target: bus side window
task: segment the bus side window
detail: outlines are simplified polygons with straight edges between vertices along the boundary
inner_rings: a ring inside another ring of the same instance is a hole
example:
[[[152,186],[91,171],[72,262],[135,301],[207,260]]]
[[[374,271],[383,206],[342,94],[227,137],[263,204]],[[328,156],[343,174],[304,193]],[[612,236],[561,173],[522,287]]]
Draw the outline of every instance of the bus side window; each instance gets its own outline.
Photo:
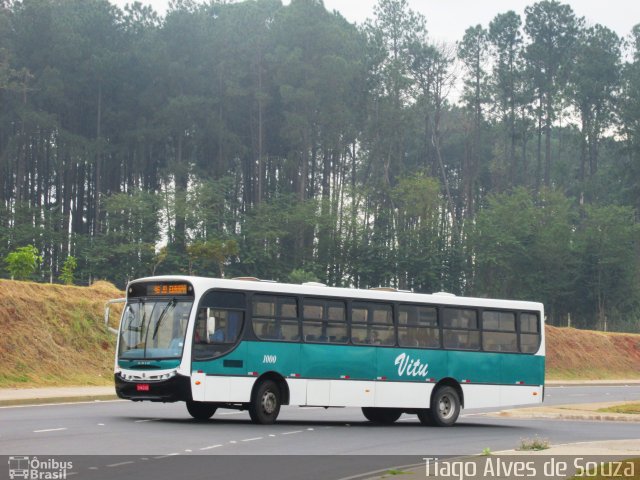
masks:
[[[540,342],[540,335],[539,320],[537,315],[529,313],[522,313],[519,315],[520,331],[520,351],[523,353],[534,353],[538,350]]]

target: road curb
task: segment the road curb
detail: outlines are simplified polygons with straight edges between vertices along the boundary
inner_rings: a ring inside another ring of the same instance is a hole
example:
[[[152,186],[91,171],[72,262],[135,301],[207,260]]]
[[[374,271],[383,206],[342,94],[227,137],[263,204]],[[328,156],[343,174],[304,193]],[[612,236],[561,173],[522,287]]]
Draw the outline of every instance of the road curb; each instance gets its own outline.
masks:
[[[0,400],[0,407],[19,406],[25,406],[44,405],[66,403],[97,402],[102,401],[110,401],[119,399],[116,395],[86,395],[88,396],[54,397],[42,397],[11,399]]]
[[[568,387],[591,386],[629,386],[640,385],[640,379],[632,379],[630,380],[550,380],[545,382],[545,387]]]

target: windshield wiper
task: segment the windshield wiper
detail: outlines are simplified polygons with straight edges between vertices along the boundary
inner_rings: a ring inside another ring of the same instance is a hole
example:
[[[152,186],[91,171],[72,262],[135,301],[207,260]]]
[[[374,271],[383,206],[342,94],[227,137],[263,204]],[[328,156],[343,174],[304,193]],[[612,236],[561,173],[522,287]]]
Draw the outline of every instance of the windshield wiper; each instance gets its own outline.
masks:
[[[153,334],[152,339],[155,339],[157,335],[159,328],[160,325],[166,314],[169,310],[170,307],[174,307],[177,303],[177,302],[176,298],[174,298],[169,302],[167,303],[157,320],[156,323]]]

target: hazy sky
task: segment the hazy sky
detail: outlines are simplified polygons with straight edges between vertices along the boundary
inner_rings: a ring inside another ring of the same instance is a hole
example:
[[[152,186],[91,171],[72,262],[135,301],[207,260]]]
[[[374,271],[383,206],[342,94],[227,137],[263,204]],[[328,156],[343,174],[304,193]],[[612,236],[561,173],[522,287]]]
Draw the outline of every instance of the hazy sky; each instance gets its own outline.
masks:
[[[461,39],[466,28],[479,23],[486,27],[495,15],[513,9],[524,18],[524,8],[528,5],[534,4],[536,0],[407,0],[411,8],[421,13],[426,17],[429,34],[432,40],[439,41],[454,42]],[[640,23],[640,0],[566,0],[562,3],[570,4],[577,16],[584,16],[589,24],[600,23],[614,30],[622,37],[628,35],[635,24]],[[377,0],[324,0],[327,10],[337,10],[350,21],[360,23],[373,16],[373,8]],[[165,13],[169,0],[140,0],[144,4],[150,4],[161,14]],[[121,8],[132,0],[110,0]]]

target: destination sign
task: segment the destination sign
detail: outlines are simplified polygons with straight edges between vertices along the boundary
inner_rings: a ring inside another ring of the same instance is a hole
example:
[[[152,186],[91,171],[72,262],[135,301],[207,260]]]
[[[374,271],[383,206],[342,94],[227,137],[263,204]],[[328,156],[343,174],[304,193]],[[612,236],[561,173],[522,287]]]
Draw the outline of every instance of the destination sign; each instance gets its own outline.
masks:
[[[194,296],[193,287],[187,282],[170,282],[144,282],[131,284],[128,289],[128,298],[139,297],[162,297],[185,296]]]
[[[188,284],[151,284],[147,286],[147,296],[156,296],[179,295],[188,295]]]

